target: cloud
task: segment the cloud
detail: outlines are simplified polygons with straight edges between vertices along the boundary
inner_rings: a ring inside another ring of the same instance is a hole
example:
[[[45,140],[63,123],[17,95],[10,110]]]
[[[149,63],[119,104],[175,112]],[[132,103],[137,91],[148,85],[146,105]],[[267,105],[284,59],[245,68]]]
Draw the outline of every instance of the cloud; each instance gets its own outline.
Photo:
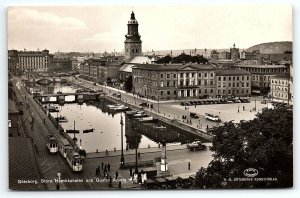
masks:
[[[121,39],[123,39],[122,35],[120,35],[115,32],[100,32],[102,33],[97,33],[91,36],[92,37],[84,38],[83,41],[102,42],[113,42],[117,41]]]
[[[64,29],[69,29],[73,30],[82,29],[87,29],[86,24],[82,21],[74,17],[62,16],[57,15],[50,12],[47,12],[39,11],[33,8],[29,8],[23,7],[24,8],[10,7],[8,13],[8,18],[9,24],[16,25],[22,24],[31,26],[41,26],[56,27]]]

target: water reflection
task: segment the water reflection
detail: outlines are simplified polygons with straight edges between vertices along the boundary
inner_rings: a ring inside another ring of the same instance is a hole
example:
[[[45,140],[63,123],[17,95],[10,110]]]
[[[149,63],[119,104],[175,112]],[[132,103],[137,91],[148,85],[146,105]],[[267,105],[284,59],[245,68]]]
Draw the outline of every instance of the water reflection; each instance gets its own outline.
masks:
[[[80,133],[75,135],[78,140],[78,144],[82,144],[83,148],[88,152],[95,152],[96,150],[103,151],[107,150],[121,149],[121,129],[120,120],[121,114],[120,112],[112,111],[106,106],[113,103],[107,100],[103,99],[101,101],[93,102],[86,102],[81,105],[77,104],[71,104],[67,103],[60,107],[60,113],[51,113],[54,117],[59,116],[65,116],[69,121],[61,124],[65,131],[74,128],[74,120],[75,122],[75,129],[80,131]],[[123,113],[124,123],[124,132],[123,143],[125,149],[129,149],[153,147],[158,147],[158,144],[164,142],[168,145],[173,144],[182,144],[193,141],[196,139],[202,139],[197,136],[162,122],[158,121],[157,123],[141,122],[129,115]],[[35,84],[30,86],[38,92],[51,94],[60,91],[64,93],[74,93],[78,87],[74,86],[65,86],[61,84],[39,85]],[[88,133],[83,133],[82,131],[87,129],[95,129],[94,132]],[[74,134],[68,134],[73,138]]]

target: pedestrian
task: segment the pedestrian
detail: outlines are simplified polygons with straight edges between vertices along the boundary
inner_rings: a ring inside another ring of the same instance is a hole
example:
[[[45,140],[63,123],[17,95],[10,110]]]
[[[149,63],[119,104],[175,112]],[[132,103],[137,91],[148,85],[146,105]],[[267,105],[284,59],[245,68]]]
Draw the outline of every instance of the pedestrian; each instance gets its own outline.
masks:
[[[109,172],[111,167],[110,163],[109,162],[107,166],[108,170]]]
[[[207,129],[208,131],[209,127],[207,124]]]
[[[245,106],[243,106],[243,111],[245,111]]]
[[[109,154],[108,150],[106,148],[106,154],[104,155],[108,156]]]
[[[140,158],[140,152],[138,152],[138,158]]]
[[[119,188],[121,188],[121,181],[119,181]]]
[[[132,168],[130,166],[129,173],[130,171],[130,176],[132,176]]]
[[[102,171],[104,168],[104,163],[102,161],[101,166]]]
[[[98,171],[98,175],[99,173],[101,176],[100,166],[97,167]]]
[[[110,176],[107,174],[106,177],[107,181],[108,180]]]
[[[110,175],[109,180],[109,187],[112,187],[112,177]]]
[[[188,170],[190,170],[190,166],[191,166],[190,162],[188,162]]]
[[[195,107],[196,109],[196,105],[195,103]]]
[[[118,171],[116,171],[115,175],[116,181],[118,178]]]

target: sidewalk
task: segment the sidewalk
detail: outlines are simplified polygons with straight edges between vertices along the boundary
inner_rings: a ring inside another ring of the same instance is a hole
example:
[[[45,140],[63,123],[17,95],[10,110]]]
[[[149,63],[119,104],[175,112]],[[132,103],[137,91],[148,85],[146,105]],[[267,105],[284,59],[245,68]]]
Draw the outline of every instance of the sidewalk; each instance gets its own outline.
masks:
[[[121,155],[121,150],[116,150],[118,151],[109,151],[109,156],[108,154],[107,156],[105,151],[98,152],[88,153],[87,152],[86,159],[99,158],[103,158],[119,156]],[[151,153],[162,152],[162,148],[154,147],[150,147],[152,148],[138,148],[138,152],[142,154],[149,153]],[[187,149],[186,145],[172,145],[166,147],[167,151],[182,150]],[[124,150],[123,152],[125,156],[128,155],[135,155],[135,150],[127,150],[129,151]]]

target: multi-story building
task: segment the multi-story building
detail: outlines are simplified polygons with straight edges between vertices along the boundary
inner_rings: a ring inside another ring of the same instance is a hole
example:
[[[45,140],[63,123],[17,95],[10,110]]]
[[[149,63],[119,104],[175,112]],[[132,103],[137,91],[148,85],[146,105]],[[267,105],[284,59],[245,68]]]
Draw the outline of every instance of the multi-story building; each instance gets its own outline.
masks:
[[[263,94],[263,95],[267,94],[270,90],[270,81],[271,77],[282,73],[287,73],[288,71],[288,67],[284,65],[243,65],[237,64],[239,65],[235,65],[235,67],[245,70],[251,73],[251,82],[252,92],[258,94]]]
[[[127,25],[128,29],[128,33],[125,36],[126,39],[124,43],[125,43],[125,62],[129,62],[136,56],[141,56],[142,52],[142,42],[140,38],[141,36],[139,35],[138,28],[139,25],[137,20],[135,19],[135,15],[132,11],[130,20],[129,20]]]
[[[217,91],[216,96],[219,97],[225,97],[250,96],[251,94],[251,73],[241,69],[218,69],[216,72],[216,78],[217,85],[216,89]]]
[[[157,100],[181,99],[184,98],[206,98],[220,96],[218,97],[237,96],[246,96],[250,95],[250,73],[239,69],[235,69],[220,71],[213,66],[208,64],[198,65],[189,64],[185,65],[174,64],[170,65],[157,65],[148,64],[144,65],[140,64],[132,68],[133,82],[133,92],[138,95]],[[217,84],[218,74],[221,77],[220,84],[222,88],[217,89]],[[225,91],[223,91],[223,85],[224,87]]]
[[[293,64],[291,64],[290,67],[290,99],[293,103],[294,99],[293,101],[294,92],[293,77]]]
[[[82,78],[96,82],[101,84],[105,84],[112,81],[117,81],[119,76],[119,70],[121,66],[121,62],[107,62],[107,59],[99,58],[101,59],[89,59],[84,62],[85,63],[80,64],[80,67],[79,72]]]
[[[37,72],[47,72],[50,64],[53,57],[53,55],[49,54],[49,50],[46,50],[46,49],[42,51],[19,51],[18,54],[18,58],[19,62],[18,63],[20,71],[32,73]]]
[[[229,60],[231,56],[230,52],[226,51],[223,51],[219,53],[219,55],[218,59],[221,60]]]
[[[72,62],[70,58],[53,58],[49,66],[48,70],[51,72],[68,72],[72,70]]]
[[[260,53],[260,51],[258,50],[249,51],[245,51],[243,50],[240,54],[240,59],[245,60],[258,60]]]
[[[72,65],[72,71],[78,71],[79,69],[79,63],[77,58],[76,57],[72,57],[71,59]]]
[[[8,70],[10,73],[17,74],[18,72],[19,65],[18,56],[18,51],[16,50],[8,50]]]
[[[290,92],[290,77],[288,73],[284,74],[282,74],[274,76],[271,77],[271,89],[270,94],[273,99],[276,99],[284,102],[291,101]]]

